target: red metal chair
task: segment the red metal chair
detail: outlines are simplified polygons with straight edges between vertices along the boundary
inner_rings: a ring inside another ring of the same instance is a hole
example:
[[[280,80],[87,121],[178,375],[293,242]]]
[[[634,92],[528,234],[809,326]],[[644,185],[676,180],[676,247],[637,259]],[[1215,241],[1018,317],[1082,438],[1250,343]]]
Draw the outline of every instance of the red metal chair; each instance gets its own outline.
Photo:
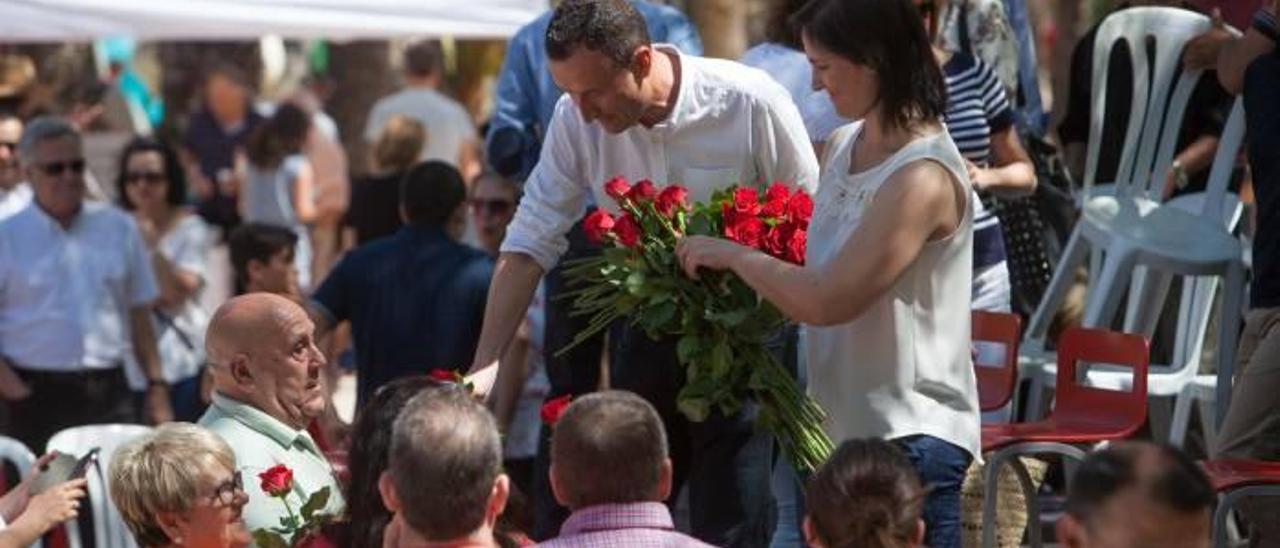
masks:
[[[1280,462],[1226,459],[1204,461],[1201,464],[1216,492],[1221,493],[1221,499],[1215,512],[1213,523],[1213,546],[1221,548],[1229,547],[1229,540],[1226,533],[1227,518],[1230,511],[1240,499],[1253,496],[1280,496]]]
[[[974,310],[971,321],[972,339],[975,344],[982,342],[1003,344],[1003,358],[997,367],[992,367],[988,364],[979,365],[976,361],[974,365],[981,411],[985,412],[996,411],[1006,406],[1012,400],[1018,375],[1017,361],[1021,334],[1021,318],[1015,314],[982,311]]]
[[[985,494],[983,516],[983,548],[992,548],[995,544],[995,513],[997,505],[999,469],[1006,461],[1013,466],[1025,495],[1028,507],[1028,523],[1032,546],[1040,546],[1039,507],[1030,477],[1018,456],[1037,454],[1056,454],[1080,460],[1086,456],[1087,448],[1097,443],[1128,438],[1144,424],[1147,413],[1147,370],[1149,362],[1149,344],[1144,336],[1093,329],[1075,328],[1065,331],[1059,342],[1056,404],[1046,419],[1037,422],[983,425],[982,429],[983,452],[988,454],[985,475]],[[1132,392],[1125,392],[1100,389],[1078,384],[1076,371],[1080,364],[1103,364],[1125,366],[1133,370]]]

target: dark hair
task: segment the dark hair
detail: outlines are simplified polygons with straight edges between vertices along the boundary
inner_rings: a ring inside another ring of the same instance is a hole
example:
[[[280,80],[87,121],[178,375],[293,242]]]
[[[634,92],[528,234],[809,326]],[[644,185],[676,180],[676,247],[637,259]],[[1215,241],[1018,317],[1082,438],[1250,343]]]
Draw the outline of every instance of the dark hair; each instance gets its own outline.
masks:
[[[805,498],[807,512],[817,536],[830,548],[885,548],[905,546],[914,540],[926,496],[926,492],[910,462],[898,447],[887,441],[879,439],[851,439],[842,443],[827,462],[820,467],[809,481]]]
[[[557,421],[552,436],[551,459],[565,503],[572,509],[602,504],[621,504],[653,500],[659,483],[662,467],[668,456],[667,437],[661,420],[652,405],[633,393],[621,391],[605,391],[584,396],[572,403]]]
[[[403,56],[403,68],[405,72],[413,76],[424,77],[439,73],[443,64],[443,53],[439,40],[422,40],[412,44],[405,49]]]
[[[400,514],[406,523],[427,540],[449,540],[469,534],[484,524],[487,504],[495,482],[501,473],[502,446],[494,418],[468,391],[456,386],[425,389],[409,401],[394,423],[387,470],[402,508]]]
[[[548,25],[545,42],[546,53],[551,60],[562,61],[570,57],[577,49],[582,48],[602,53],[620,67],[629,67],[636,48],[651,44],[645,20],[627,0],[564,0],[555,9]]]
[[[120,206],[126,210],[133,210],[135,206],[130,200],[126,191],[129,160],[136,154],[151,152],[159,153],[163,159],[164,171],[167,186],[166,201],[169,205],[177,206],[185,203],[187,196],[187,190],[185,172],[174,149],[162,142],[150,137],[137,137],[128,143],[120,154],[116,181]]]
[[[236,278],[242,284],[248,284],[248,265],[250,261],[267,262],[280,251],[286,249],[293,250],[298,242],[298,235],[290,229],[277,226],[258,223],[247,223],[235,229],[231,234],[228,242],[230,258]]]
[[[350,547],[355,548],[381,548],[384,528],[390,522],[391,514],[382,501],[378,487],[379,476],[387,469],[392,427],[399,413],[411,399],[423,390],[437,384],[425,376],[417,376],[393,381],[377,389],[359,411],[353,423],[352,440],[348,456],[348,468],[350,475],[345,492],[350,529]]]
[[[467,190],[461,174],[456,168],[442,161],[433,160],[414,165],[404,176],[400,184],[400,203],[404,209],[408,224],[414,225],[440,227],[445,225],[450,217],[465,200]]]
[[[915,122],[939,120],[945,113],[947,100],[945,81],[933,54],[920,13],[910,0],[811,0],[791,20],[803,36],[851,62],[872,69],[878,77],[877,103],[883,112],[883,122],[887,128],[906,128]]]
[[[299,107],[291,103],[284,103],[278,107],[272,117],[258,127],[251,135],[246,145],[246,154],[250,163],[255,167],[263,169],[275,168],[287,156],[300,153],[305,142],[311,124],[309,115]]]
[[[1203,471],[1184,453],[1170,446],[1144,442],[1124,442],[1090,454],[1080,465],[1070,484],[1064,510],[1081,521],[1089,521],[1109,499],[1128,489],[1139,489],[1146,498],[1167,508],[1184,513],[1197,512],[1211,508],[1215,501],[1215,493]]]
[[[799,30],[791,21],[793,15],[806,5],[810,0],[771,0],[768,11],[765,34],[768,41],[780,44],[795,50],[803,51],[803,45],[799,34]]]

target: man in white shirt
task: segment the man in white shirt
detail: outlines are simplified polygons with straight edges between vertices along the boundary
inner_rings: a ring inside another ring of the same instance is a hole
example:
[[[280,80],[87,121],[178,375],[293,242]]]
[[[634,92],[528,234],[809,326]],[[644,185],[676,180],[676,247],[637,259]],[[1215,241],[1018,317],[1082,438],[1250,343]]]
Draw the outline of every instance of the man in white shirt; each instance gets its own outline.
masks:
[[[22,121],[13,114],[0,113],[0,222],[24,208],[30,202],[32,193],[28,185],[24,182],[17,156],[17,147],[23,131]]]
[[[439,43],[435,41],[420,41],[406,49],[403,60],[403,76],[405,89],[379,100],[372,108],[365,128],[364,137],[369,144],[376,142],[388,120],[395,115],[407,115],[421,122],[427,130],[427,141],[420,160],[441,160],[459,169],[467,182],[473,180],[482,170],[479,149],[479,135],[467,111],[460,103],[438,91],[443,77],[442,55]]]
[[[132,218],[110,205],[85,200],[85,162],[79,133],[63,118],[37,118],[25,131],[17,151],[34,196],[31,204],[0,224],[0,396],[13,402],[14,436],[39,452],[51,434],[68,427],[96,423],[137,422],[138,409],[122,370],[131,352],[148,382],[143,404],[146,419],[154,423],[171,420],[172,412],[152,329],[150,307],[159,294],[144,243]]]
[[[538,163],[526,183],[526,193],[503,244],[490,289],[483,328],[472,369],[477,386],[485,390],[493,383],[493,367],[514,335],[542,274],[554,266],[568,246],[565,234],[581,216],[589,193],[601,207],[616,211],[613,201],[604,194],[603,183],[614,176],[686,185],[693,200],[707,200],[713,191],[736,183],[765,184],[779,179],[813,192],[819,169],[799,114],[786,91],[764,73],[732,62],[682,55],[672,47],[650,44],[643,17],[625,0],[566,0],[557,7],[548,26],[546,45],[553,79],[566,93],[557,104]],[[674,407],[682,373],[671,341],[653,342],[640,333],[618,328],[611,337],[611,387],[637,392],[654,404],[670,431],[677,483],[689,478],[692,534],[702,541],[721,546],[759,546],[767,543],[771,438],[755,433],[749,408],[737,417],[713,416],[703,423],[690,426]],[[516,364],[503,364],[498,375],[505,384],[518,368]],[[539,514],[535,537],[554,532]],[[554,397],[563,393],[552,371]]]

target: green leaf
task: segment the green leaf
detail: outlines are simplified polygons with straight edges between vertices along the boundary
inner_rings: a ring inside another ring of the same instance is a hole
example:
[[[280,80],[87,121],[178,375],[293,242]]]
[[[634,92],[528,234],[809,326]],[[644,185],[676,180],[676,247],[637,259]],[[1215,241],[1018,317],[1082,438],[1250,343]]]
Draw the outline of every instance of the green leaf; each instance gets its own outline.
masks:
[[[648,329],[656,331],[663,330],[668,322],[675,316],[676,310],[675,304],[669,301],[665,301],[649,309],[645,315],[641,317],[642,324]]]
[[[700,350],[702,342],[696,335],[685,335],[679,339],[677,346],[677,354],[679,362],[691,366],[697,352]]]
[[[312,494],[304,504],[300,511],[304,521],[311,521],[314,514],[325,507],[330,497],[330,488],[327,486]]]
[[[709,414],[710,404],[708,400],[701,398],[683,398],[678,400],[678,408],[688,419],[694,422],[703,422]]]
[[[283,537],[275,533],[262,529],[257,529],[252,534],[253,538],[256,545],[261,548],[289,548],[289,545]]]
[[[714,345],[711,351],[710,362],[712,376],[718,378],[722,378],[728,375],[732,366],[732,352],[727,343],[720,342]]]
[[[706,319],[722,324],[727,327],[736,327],[743,323],[752,313],[754,309],[746,308],[737,308],[737,309],[721,312],[709,312]]]
[[[634,271],[629,274],[626,280],[627,290],[633,295],[638,296],[642,296],[646,294],[646,289],[645,284],[646,278],[644,273],[640,271]]]
[[[713,236],[718,235],[711,217],[705,212],[700,211],[693,214],[688,222],[687,234],[692,235],[698,235]]]

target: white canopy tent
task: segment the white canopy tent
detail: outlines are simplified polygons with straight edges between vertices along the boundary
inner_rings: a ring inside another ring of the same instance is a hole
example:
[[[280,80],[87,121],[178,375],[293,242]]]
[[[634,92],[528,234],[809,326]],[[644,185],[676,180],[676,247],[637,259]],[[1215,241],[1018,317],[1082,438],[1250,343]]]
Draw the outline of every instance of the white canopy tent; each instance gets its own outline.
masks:
[[[535,18],[549,6],[547,0],[0,0],[0,42],[57,42],[90,40],[107,37],[130,37],[141,41],[166,40],[245,40],[270,35],[301,39],[320,38],[340,40],[402,36],[452,36],[458,38],[499,38],[511,36],[521,26]]]

